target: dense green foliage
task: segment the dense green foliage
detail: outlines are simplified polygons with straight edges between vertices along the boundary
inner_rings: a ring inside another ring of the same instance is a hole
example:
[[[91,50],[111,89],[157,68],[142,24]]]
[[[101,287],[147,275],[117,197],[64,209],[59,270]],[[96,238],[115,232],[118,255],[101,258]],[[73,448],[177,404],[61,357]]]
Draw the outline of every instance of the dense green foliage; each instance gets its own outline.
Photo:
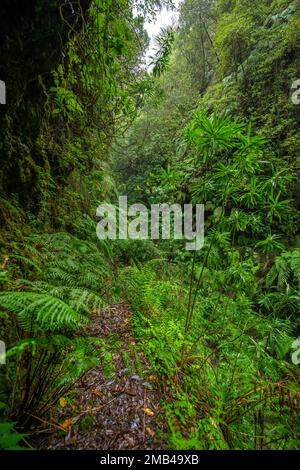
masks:
[[[135,199],[148,203],[172,202],[205,204],[205,247],[193,259],[180,242],[162,242],[163,255],[176,264],[170,272],[170,261],[130,269],[127,289],[137,315],[136,332],[157,373],[165,376],[166,409],[171,433],[171,447],[189,449],[233,449],[297,448],[299,437],[296,407],[299,373],[291,363],[291,346],[299,331],[299,263],[298,212],[299,188],[298,184],[299,140],[296,136],[299,128],[299,108],[291,101],[291,85],[299,77],[299,2],[239,2],[186,0],[181,5],[179,26],[168,70],[156,83],[156,89],[126,137],[128,147],[116,163],[125,192]]]
[[[21,9],[15,24],[14,2],[4,2],[2,55],[7,64],[0,71],[8,87],[8,104],[0,108],[0,137],[1,141],[0,202],[1,227],[0,236],[0,337],[7,345],[7,365],[0,365],[0,448],[19,448],[23,435],[54,409],[60,397],[67,394],[85,371],[99,363],[114,374],[113,351],[117,346],[115,338],[94,338],[87,333],[91,313],[101,314],[101,308],[125,299],[131,306],[137,347],[144,351],[163,394],[170,449],[296,449],[299,445],[299,368],[291,362],[292,346],[300,331],[299,317],[300,253],[298,223],[299,187],[298,183],[300,107],[291,102],[291,84],[300,77],[300,7],[298,1],[182,0],[178,28],[163,29],[157,39],[158,49],[152,58],[152,70],[147,70],[143,61],[148,42],[143,23],[170,1],[97,0],[66,3],[34,1],[30,9]],[[129,202],[205,204],[205,245],[199,252],[186,252],[183,241],[97,240],[95,210],[103,200],[115,204],[119,194],[127,194]],[[16,65],[23,55],[31,57],[24,74]]]

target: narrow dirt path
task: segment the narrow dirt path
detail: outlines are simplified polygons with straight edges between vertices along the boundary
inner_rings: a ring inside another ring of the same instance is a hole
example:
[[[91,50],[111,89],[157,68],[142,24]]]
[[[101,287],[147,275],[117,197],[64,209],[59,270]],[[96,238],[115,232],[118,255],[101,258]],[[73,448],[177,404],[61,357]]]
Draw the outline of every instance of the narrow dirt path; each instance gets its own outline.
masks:
[[[80,380],[72,392],[76,396],[75,405],[76,409],[67,405],[59,408],[53,417],[54,421],[62,424],[69,431],[64,436],[59,431],[55,431],[38,447],[50,449],[90,449],[113,450],[140,449],[163,449],[168,445],[163,436],[166,431],[165,417],[160,406],[160,395],[155,382],[155,377],[150,375],[149,366],[142,352],[138,352],[131,331],[131,314],[129,306],[123,302],[101,310],[101,314],[92,316],[92,324],[89,328],[88,335],[103,338],[108,338],[115,334],[119,338],[120,348],[114,352],[115,375],[109,379],[105,376],[102,365],[97,366],[86,373]]]

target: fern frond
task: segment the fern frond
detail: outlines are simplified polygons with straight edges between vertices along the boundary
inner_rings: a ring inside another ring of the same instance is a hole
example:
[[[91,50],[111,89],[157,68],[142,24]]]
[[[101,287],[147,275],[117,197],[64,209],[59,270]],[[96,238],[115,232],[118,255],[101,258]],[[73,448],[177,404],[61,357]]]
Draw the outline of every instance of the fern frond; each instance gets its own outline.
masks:
[[[79,327],[86,323],[87,319],[61,300],[50,295],[31,292],[2,292],[0,295],[0,305],[5,308],[16,314],[20,324],[25,330],[29,331],[38,328],[44,331],[53,331],[68,328],[74,329]]]
[[[101,308],[105,307],[106,304],[102,297],[91,291],[90,290],[77,287],[72,287],[61,285],[55,285],[42,281],[36,281],[32,282],[24,280],[20,280],[21,284],[28,286],[32,292],[37,292],[46,294],[64,301],[77,311],[80,312],[82,309],[85,313],[89,313],[90,310],[97,310]]]
[[[291,259],[291,268],[294,275],[299,284],[300,282],[300,249],[296,249],[292,252]]]

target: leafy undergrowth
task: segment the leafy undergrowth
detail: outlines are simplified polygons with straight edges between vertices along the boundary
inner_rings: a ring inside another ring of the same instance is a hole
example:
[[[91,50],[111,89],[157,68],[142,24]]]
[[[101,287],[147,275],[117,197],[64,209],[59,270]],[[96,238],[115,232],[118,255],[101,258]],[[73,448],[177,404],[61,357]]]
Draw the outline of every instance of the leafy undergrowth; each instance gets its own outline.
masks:
[[[186,301],[188,294],[188,281],[183,271],[176,267],[170,270],[170,264],[162,260],[153,260],[139,268],[135,266],[125,269],[121,278],[124,289],[133,306],[135,334],[155,374],[161,377],[161,387],[164,393],[164,406],[170,431],[169,444],[172,449],[268,449],[296,448],[299,435],[299,371],[292,365],[288,354],[292,340],[290,322],[271,315],[264,317],[256,313],[243,292],[231,295],[225,292],[201,292],[196,303],[192,324],[188,335],[184,335],[186,315]]]
[[[24,440],[24,436],[18,433],[16,433],[14,429],[15,423],[11,422],[4,422],[0,423],[0,449],[13,450],[23,450],[27,449],[25,447],[20,445],[20,441]]]
[[[294,338],[292,318],[278,315],[277,311],[259,310],[264,291],[257,298],[255,265],[250,260],[241,264],[235,249],[229,246],[225,238],[221,238],[212,255],[205,260],[205,270],[201,252],[184,262],[164,260],[165,249],[160,251],[151,244],[132,243],[131,264],[121,268],[122,244],[118,241],[112,254],[103,248],[67,234],[50,234],[31,239],[30,251],[16,262],[8,262],[3,291],[0,300],[3,307],[4,331],[13,333],[8,342],[7,367],[1,370],[1,412],[10,430],[27,431],[23,444],[34,448],[147,449],[169,448],[176,449],[293,449],[297,447],[299,432],[299,370],[291,363],[290,352]],[[296,267],[297,252],[282,254],[269,269],[266,278],[268,283],[278,283],[278,271],[292,273],[289,264]],[[0,445],[14,445],[23,438],[7,431]],[[29,263],[26,279],[11,280],[15,275]],[[194,282],[198,285],[192,312],[188,308]],[[124,303],[103,307],[111,299],[125,299],[131,307]],[[119,271],[115,273],[113,259],[118,261]],[[220,249],[224,255],[218,259]],[[228,258],[232,263],[228,270]]]
[[[95,312],[106,305],[109,291],[109,298],[114,299],[109,287],[112,270],[108,252],[91,242],[88,237],[84,240],[63,232],[29,237],[22,243],[16,243],[10,248],[11,254],[6,257],[5,268],[2,273],[2,290],[0,294],[1,316],[1,336],[5,341],[7,350],[6,365],[0,368],[1,404],[0,410],[2,418],[18,423],[16,428],[30,430],[36,416],[43,418],[50,412],[60,396],[65,394],[85,371],[100,361],[97,351],[98,339],[91,337],[79,337],[78,332],[90,324],[89,312]]]

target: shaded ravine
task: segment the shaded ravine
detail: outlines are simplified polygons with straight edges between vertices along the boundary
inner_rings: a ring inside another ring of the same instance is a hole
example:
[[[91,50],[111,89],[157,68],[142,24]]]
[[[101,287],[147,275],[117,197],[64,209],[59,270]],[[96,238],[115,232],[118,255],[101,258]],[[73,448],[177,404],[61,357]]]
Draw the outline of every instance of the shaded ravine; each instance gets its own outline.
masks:
[[[164,437],[167,431],[165,416],[160,405],[161,396],[157,386],[156,377],[151,375],[150,369],[143,352],[139,351],[135,344],[131,329],[131,314],[130,307],[124,303],[119,303],[102,310],[99,314],[91,316],[92,324],[88,330],[88,335],[106,339],[114,334],[119,341],[120,346],[114,353],[115,375],[109,378],[105,376],[102,365],[97,366],[85,373],[71,392],[77,397],[72,405],[60,406],[52,416],[53,421],[66,428],[67,433],[54,429],[49,435],[35,443],[35,448],[50,449],[96,449],[101,450],[152,449],[166,449],[167,443]]]

